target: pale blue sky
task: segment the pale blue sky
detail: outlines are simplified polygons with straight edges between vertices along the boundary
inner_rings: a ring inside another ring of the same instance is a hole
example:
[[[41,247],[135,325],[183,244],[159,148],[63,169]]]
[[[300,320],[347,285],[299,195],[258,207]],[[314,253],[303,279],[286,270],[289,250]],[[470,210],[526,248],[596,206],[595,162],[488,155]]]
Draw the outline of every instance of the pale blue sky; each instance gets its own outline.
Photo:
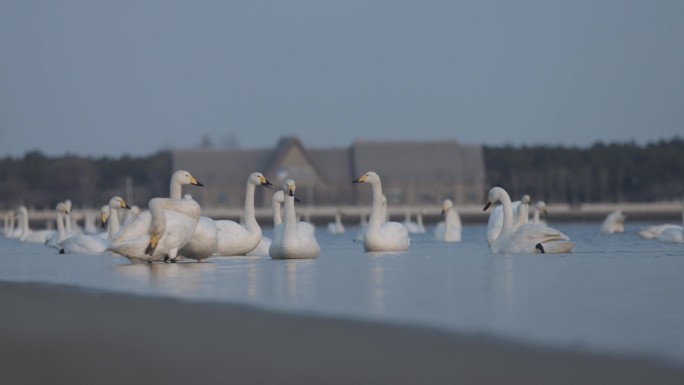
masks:
[[[195,146],[205,134],[220,145],[230,133],[245,147],[272,147],[281,135],[298,135],[307,146],[346,146],[358,139],[430,139],[455,138],[467,143],[588,145],[598,140],[647,142],[684,133],[684,1],[591,0],[443,1],[302,0],[188,1],[0,0],[0,156],[21,154],[33,148],[49,154],[74,153],[92,155],[150,154],[162,148]]]

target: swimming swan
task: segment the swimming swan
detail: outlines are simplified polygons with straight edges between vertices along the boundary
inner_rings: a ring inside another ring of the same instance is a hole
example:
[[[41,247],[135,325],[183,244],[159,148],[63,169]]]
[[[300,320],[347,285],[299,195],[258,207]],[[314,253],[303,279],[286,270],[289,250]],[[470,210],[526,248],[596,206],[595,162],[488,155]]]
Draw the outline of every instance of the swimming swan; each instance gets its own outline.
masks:
[[[320,247],[309,224],[305,222],[298,222],[295,213],[295,195],[296,187],[295,183],[291,178],[284,182],[283,189],[283,193],[288,192],[284,197],[284,222],[275,226],[274,231],[274,239],[271,244],[269,250],[269,255],[274,259],[310,259],[317,258],[320,253]]]
[[[490,246],[492,253],[509,253],[513,254],[526,253],[569,253],[576,243],[569,242],[569,238],[559,231],[550,227],[539,224],[525,224],[520,226],[517,230],[513,230],[513,215],[510,198],[506,191],[499,187],[493,187],[488,194],[488,199],[484,211],[492,204],[497,202],[501,202],[503,207],[503,224],[502,229],[499,235]]]
[[[624,222],[626,217],[619,208],[618,210],[614,211],[607,215],[602,224],[601,229],[602,233],[606,234],[623,233],[624,231]]]
[[[434,233],[435,239],[445,242],[460,242],[461,238],[462,226],[459,214],[458,214],[453,205],[453,203],[449,198],[443,201],[441,215],[446,215],[445,221],[439,222],[435,229]]]
[[[684,243],[684,197],[682,203],[683,207],[682,212],[682,226],[673,225],[663,230],[657,237],[658,241],[669,243]]]
[[[25,206],[21,206],[18,208],[18,212],[21,229],[20,241],[23,243],[36,243],[45,244],[49,236],[53,234],[54,230],[32,230],[29,228],[28,217],[28,212]]]
[[[327,224],[327,229],[330,234],[344,234],[345,232],[345,228],[341,221],[341,216],[342,214],[340,210],[337,210],[335,214],[335,221]]]
[[[529,195],[525,194],[520,201],[512,202],[512,209],[514,220],[512,230],[514,231],[522,225],[528,223],[529,211],[529,204],[531,200]],[[503,224],[503,210],[502,206],[497,206],[490,215],[487,228],[487,239],[489,247],[500,234]]]
[[[364,251],[369,252],[398,251],[405,251],[409,249],[410,245],[410,239],[408,234],[408,230],[402,223],[385,221],[383,213],[382,190],[380,177],[374,172],[370,171],[353,181],[353,183],[369,183],[372,187],[372,198],[371,213],[367,229],[364,235]]]
[[[56,205],[57,217],[56,221],[57,227],[57,231],[54,231],[48,238],[46,245],[49,247],[55,247],[58,243],[63,241],[66,237],[65,224],[65,216],[69,214],[67,207],[62,201]]]
[[[92,235],[80,234],[66,239],[57,245],[60,254],[95,254],[104,253],[109,245],[111,240],[120,228],[117,208],[127,209],[131,209],[121,197],[116,196],[111,198],[107,206],[109,209],[107,212],[101,211],[101,218],[108,228],[108,238],[103,238],[97,234]]]
[[[245,225],[243,226],[233,221],[225,220],[215,221],[218,231],[218,246],[214,255],[223,256],[233,256],[244,255],[256,248],[262,237],[262,231],[255,217],[254,206],[254,195],[256,186],[259,185],[270,188],[273,185],[259,172],[254,172],[247,178],[244,212],[244,217]]]

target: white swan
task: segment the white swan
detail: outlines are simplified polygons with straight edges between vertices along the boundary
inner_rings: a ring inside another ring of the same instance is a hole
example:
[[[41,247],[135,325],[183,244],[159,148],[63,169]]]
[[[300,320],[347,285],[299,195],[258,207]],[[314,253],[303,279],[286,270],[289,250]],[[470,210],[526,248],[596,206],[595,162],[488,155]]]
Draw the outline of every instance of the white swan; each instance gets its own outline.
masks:
[[[278,190],[273,194],[272,199],[272,207],[274,227],[282,223],[281,206],[284,202],[284,194],[282,190]],[[253,250],[247,253],[246,255],[251,256],[264,256],[269,255],[269,251],[272,240],[266,236],[262,236],[262,238],[257,247]],[[299,201],[295,196],[295,202],[299,202]]]
[[[529,195],[524,194],[521,201],[512,202],[512,210],[514,219],[513,224],[513,232],[522,225],[528,223],[529,210],[528,206],[531,200]],[[502,206],[497,206],[490,215],[487,228],[487,241],[490,248],[495,239],[499,236],[503,225],[503,210]]]
[[[245,198],[244,215],[245,227],[233,221],[225,220],[215,221],[218,231],[218,245],[214,255],[223,256],[233,256],[244,255],[256,248],[262,237],[262,231],[255,217],[254,206],[254,195],[256,186],[260,185],[271,188],[272,184],[259,172],[254,172],[248,177],[247,181]]]
[[[58,243],[63,241],[66,237],[65,225],[66,217],[69,213],[66,206],[63,202],[59,202],[56,207],[57,215],[56,221],[57,227],[57,231],[55,231],[47,238],[46,245],[49,247],[55,247]]]
[[[503,208],[503,224],[502,229],[499,235],[493,242],[490,247],[493,253],[509,253],[513,254],[524,253],[569,253],[575,244],[566,236],[561,232],[548,226],[537,224],[525,224],[520,226],[517,230],[513,230],[513,215],[510,198],[506,191],[499,187],[495,187],[489,190],[487,203],[484,209],[486,211],[491,204],[501,201]]]
[[[5,237],[9,238],[13,238],[16,231],[15,226],[15,215],[14,211],[10,210],[4,213],[4,223],[3,232]]]
[[[546,207],[546,205],[544,201],[539,201],[535,204],[534,209],[532,223],[537,224],[546,224],[546,222],[540,219],[540,215],[542,212],[545,216],[547,214]]]
[[[369,183],[372,187],[372,198],[371,213],[367,229],[364,235],[364,251],[369,252],[398,251],[405,251],[409,249],[410,241],[407,228],[402,223],[385,221],[383,213],[383,197],[380,177],[374,172],[370,171],[353,181],[353,183]]]
[[[662,242],[671,243],[684,243],[684,199],[683,197],[682,207],[682,226],[673,225],[666,228],[657,236],[657,239]]]
[[[60,254],[97,254],[105,252],[115,234],[119,231],[120,227],[117,208],[131,209],[121,197],[116,196],[111,198],[107,206],[109,209],[107,213],[108,218],[104,218],[104,213],[102,213],[102,219],[108,228],[108,238],[103,238],[97,234],[90,235],[86,234],[79,234],[66,239],[61,242],[57,245]]]
[[[602,224],[601,229],[602,233],[606,234],[623,233],[624,231],[624,222],[626,217],[619,208],[618,210],[615,211],[608,214],[604,220]]]
[[[172,175],[170,186],[170,198],[166,201],[157,201],[154,212],[150,206],[148,211],[144,211],[125,224],[111,241],[107,250],[123,255],[133,262],[151,261],[167,257],[175,261],[179,249],[189,241],[193,234],[199,220],[200,207],[193,199],[180,199],[182,186],[187,184],[199,186],[203,186],[188,172],[184,170],[179,170]],[[151,233],[156,223],[158,229],[162,227],[168,232],[169,238],[162,234],[156,234],[156,241],[160,242],[161,247],[152,246],[152,255],[148,254],[145,247],[150,243]],[[153,198],[150,203],[155,199],[167,199],[165,198]]]
[[[165,260],[169,259],[174,263],[178,254],[178,250],[188,243],[193,234],[199,220],[201,209],[198,203],[191,199],[152,198],[149,202],[148,206],[151,217],[148,233],[128,239],[120,237],[123,228],[109,246],[107,250],[120,254],[134,262]],[[129,225],[133,225],[138,221],[134,220]],[[142,214],[137,218],[141,218]]]
[[[344,234],[345,232],[345,228],[341,221],[341,216],[342,214],[340,210],[337,210],[335,214],[335,221],[327,224],[327,229],[330,234]]]
[[[274,227],[274,239],[271,244],[269,250],[269,255],[274,259],[310,259],[317,258],[320,253],[320,247],[310,226],[302,225],[306,222],[298,222],[295,212],[295,195],[296,187],[295,182],[291,179],[284,181],[283,191],[288,193],[284,198],[284,211],[285,221],[279,224]]]
[[[179,251],[179,254],[184,257],[200,261],[209,257],[215,253],[218,245],[218,229],[213,219],[205,216],[200,216],[198,223],[192,236],[189,242],[184,245]],[[187,194],[183,197],[186,199],[192,199],[191,194]]]
[[[405,219],[402,224],[405,226],[410,234],[414,234],[421,233],[420,227],[417,222],[412,222],[411,219],[411,215],[410,211],[406,210],[405,213]],[[423,230],[422,232],[424,232],[424,228]]]
[[[25,206],[21,206],[18,208],[18,212],[21,229],[20,241],[23,243],[36,243],[45,244],[49,236],[53,234],[54,230],[32,230],[29,228],[28,217],[28,212]]]
[[[461,238],[462,226],[459,214],[454,208],[453,203],[450,199],[447,199],[443,202],[441,215],[445,215],[445,221],[437,223],[434,233],[435,239],[445,242],[460,242]]]

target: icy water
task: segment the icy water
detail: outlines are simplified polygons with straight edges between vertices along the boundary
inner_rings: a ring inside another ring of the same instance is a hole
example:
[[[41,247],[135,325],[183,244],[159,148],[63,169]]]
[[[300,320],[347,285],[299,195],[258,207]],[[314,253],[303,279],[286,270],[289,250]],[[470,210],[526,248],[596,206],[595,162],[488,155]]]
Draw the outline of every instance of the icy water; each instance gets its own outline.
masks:
[[[577,243],[574,253],[566,255],[491,255],[484,240],[485,226],[465,226],[462,243],[446,244],[433,241],[430,235],[415,235],[408,253],[377,255],[363,253],[361,245],[352,241],[357,229],[351,227],[345,235],[330,235],[322,228],[316,232],[322,251],[318,260],[276,261],[266,257],[212,258],[203,263],[132,265],[125,258],[112,255],[61,255],[41,245],[28,245],[0,237],[0,281],[45,282],[126,293],[248,304],[264,308],[313,314],[421,325],[462,332],[489,334],[539,344],[658,357],[684,364],[684,246],[640,239],[635,234],[640,224],[627,224],[625,234],[601,235],[598,224],[567,224],[555,226]]]

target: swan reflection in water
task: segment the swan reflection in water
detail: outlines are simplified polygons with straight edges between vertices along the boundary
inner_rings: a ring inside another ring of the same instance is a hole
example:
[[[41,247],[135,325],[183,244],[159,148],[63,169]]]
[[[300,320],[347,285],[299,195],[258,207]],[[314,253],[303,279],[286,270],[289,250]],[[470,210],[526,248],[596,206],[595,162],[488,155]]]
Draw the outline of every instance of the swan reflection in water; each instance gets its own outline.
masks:
[[[213,277],[216,273],[218,269],[217,265],[213,263],[182,262],[173,264],[162,263],[146,264],[129,264],[113,266],[114,274],[123,277],[129,282],[131,287],[139,287],[142,291],[153,290],[181,297],[192,297],[201,296],[201,294],[212,286]]]
[[[286,278],[285,283],[285,290],[287,301],[292,304],[297,304],[304,305],[313,303],[313,295],[315,292],[315,281],[312,279],[315,275],[314,269],[315,263],[313,260],[283,260]]]

